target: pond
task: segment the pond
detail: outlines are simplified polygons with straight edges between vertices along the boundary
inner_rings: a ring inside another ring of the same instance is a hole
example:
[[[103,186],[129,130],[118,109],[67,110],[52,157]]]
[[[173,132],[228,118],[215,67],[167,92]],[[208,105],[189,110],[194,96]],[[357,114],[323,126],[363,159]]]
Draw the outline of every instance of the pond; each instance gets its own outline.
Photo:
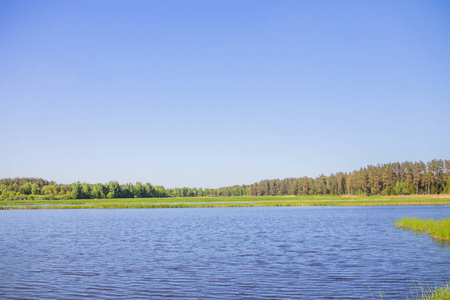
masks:
[[[441,218],[450,216],[450,206],[373,206],[369,207],[274,207],[151,209],[15,210],[0,211],[0,298],[55,298],[76,299],[89,297],[115,299],[134,298],[252,299],[256,298],[337,299],[372,299],[371,292],[377,299],[381,291],[385,299],[399,298],[406,299],[414,288],[414,282],[443,286],[450,278],[450,245],[440,244],[425,235],[416,235],[409,231],[394,229],[394,220],[404,217]]]

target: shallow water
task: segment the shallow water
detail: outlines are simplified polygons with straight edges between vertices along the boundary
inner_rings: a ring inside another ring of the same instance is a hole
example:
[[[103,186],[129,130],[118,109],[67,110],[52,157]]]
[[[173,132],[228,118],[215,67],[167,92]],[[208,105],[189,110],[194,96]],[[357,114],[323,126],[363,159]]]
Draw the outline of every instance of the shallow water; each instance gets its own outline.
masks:
[[[99,298],[212,298],[221,299],[288,298],[311,299],[329,298],[356,299],[372,299],[371,290],[376,298],[381,290],[385,299],[406,298],[414,288],[414,281],[432,285],[442,285],[450,279],[450,245],[441,245],[425,235],[416,235],[412,232],[393,228],[395,219],[405,217],[441,218],[450,216],[450,206],[376,206],[372,207],[265,207],[229,208],[149,209],[74,210],[22,210],[0,211],[0,298],[68,299],[92,297]]]

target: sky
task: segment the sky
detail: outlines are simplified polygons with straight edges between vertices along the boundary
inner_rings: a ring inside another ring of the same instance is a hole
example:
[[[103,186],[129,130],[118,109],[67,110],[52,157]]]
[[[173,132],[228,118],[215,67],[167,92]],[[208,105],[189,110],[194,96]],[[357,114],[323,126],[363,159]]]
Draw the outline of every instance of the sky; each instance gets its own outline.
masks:
[[[0,5],[0,178],[35,177],[68,184],[77,181],[95,183],[116,180],[122,183],[149,182],[167,187],[193,187],[214,188],[239,184],[249,184],[265,179],[326,175],[342,171],[349,172],[366,166],[394,162],[450,159],[450,1],[330,1],[266,0],[118,1],[111,0],[43,1],[2,0]]]

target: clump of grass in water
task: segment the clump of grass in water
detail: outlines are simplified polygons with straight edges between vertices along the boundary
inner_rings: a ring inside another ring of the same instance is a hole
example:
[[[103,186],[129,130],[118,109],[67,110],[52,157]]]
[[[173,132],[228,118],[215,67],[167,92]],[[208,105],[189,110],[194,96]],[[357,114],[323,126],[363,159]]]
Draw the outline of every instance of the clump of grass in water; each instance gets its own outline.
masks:
[[[415,232],[425,232],[429,234],[432,238],[446,241],[450,241],[450,218],[446,218],[439,220],[430,219],[410,218],[403,218],[399,220],[396,220],[395,225],[396,228],[400,228],[414,231]]]
[[[417,286],[416,287],[416,295],[415,295],[411,292],[413,298],[410,299],[421,300],[450,300],[450,288],[448,282],[446,287],[436,287],[432,289],[428,286],[427,285],[427,290],[423,287],[421,283],[418,283],[420,290],[419,292]]]
[[[414,284],[416,288],[415,289],[415,295],[411,290],[411,294],[412,298],[406,297],[406,299],[417,300],[450,300],[450,288],[448,282],[445,287],[436,287],[432,290],[428,285],[426,290],[420,282],[419,281],[418,286]],[[371,296],[373,300],[375,299],[369,286],[370,293],[371,291]],[[383,299],[382,293],[380,291],[380,299]],[[419,286],[420,290],[419,292],[418,288]]]

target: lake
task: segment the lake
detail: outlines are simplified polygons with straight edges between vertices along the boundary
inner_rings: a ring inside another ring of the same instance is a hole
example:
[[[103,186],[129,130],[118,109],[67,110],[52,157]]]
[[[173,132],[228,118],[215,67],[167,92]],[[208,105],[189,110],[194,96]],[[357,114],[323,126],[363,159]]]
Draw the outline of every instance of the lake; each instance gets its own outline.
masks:
[[[450,216],[450,206],[370,206],[366,207],[273,207],[158,209],[8,210],[0,211],[0,299],[38,298],[45,299],[77,299],[90,297],[108,299],[144,298],[237,299],[273,298],[322,299],[372,299],[371,292],[378,299],[380,290],[385,299],[406,298],[414,288],[414,281],[443,286],[450,278],[450,245],[441,244],[424,235],[394,228],[394,220],[405,217],[443,218]]]

